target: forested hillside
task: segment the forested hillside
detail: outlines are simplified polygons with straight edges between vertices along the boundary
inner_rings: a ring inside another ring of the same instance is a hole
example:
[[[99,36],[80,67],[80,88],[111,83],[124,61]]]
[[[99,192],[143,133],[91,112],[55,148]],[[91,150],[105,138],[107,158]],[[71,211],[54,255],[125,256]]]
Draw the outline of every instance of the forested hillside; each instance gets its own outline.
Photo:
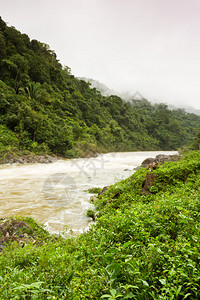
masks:
[[[2,157],[7,153],[20,153],[30,151],[37,154],[52,153],[66,157],[87,156],[97,152],[116,151],[157,150],[175,150],[193,140],[197,128],[200,123],[200,116],[189,114],[182,110],[171,110],[164,104],[151,105],[147,100],[134,100],[130,103],[125,102],[117,96],[104,97],[94,88],[90,88],[90,84],[82,80],[79,80],[72,75],[69,67],[63,67],[59,62],[54,52],[47,45],[36,40],[31,40],[26,34],[22,34],[13,27],[8,27],[0,17],[0,152]]]

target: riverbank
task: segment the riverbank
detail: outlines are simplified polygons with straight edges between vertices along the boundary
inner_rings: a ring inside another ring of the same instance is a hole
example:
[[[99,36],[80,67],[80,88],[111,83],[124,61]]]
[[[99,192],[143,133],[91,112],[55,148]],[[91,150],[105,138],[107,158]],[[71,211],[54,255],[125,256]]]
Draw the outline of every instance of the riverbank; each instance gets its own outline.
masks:
[[[200,239],[200,200],[199,196],[200,176],[200,152],[193,152],[174,162],[167,162],[150,171],[155,175],[155,180],[149,188],[149,194],[144,194],[142,190],[146,176],[149,171],[145,168],[136,171],[132,176],[113,185],[102,194],[98,196],[95,202],[97,221],[87,232],[77,237],[68,237],[64,240],[60,235],[55,239],[48,238],[43,242],[36,244],[32,241],[23,246],[14,242],[4,249],[0,256],[0,292],[2,299],[22,298],[51,299],[67,299],[71,300],[111,298],[124,299],[173,299],[175,294],[177,299],[199,299],[200,295],[199,289],[200,265],[199,259]]]
[[[58,155],[52,153],[50,154],[36,154],[32,152],[26,150],[22,151],[2,151],[0,154],[0,164],[13,164],[18,163],[16,164],[36,163],[45,163],[43,164],[55,162],[57,160],[61,159],[82,158],[89,158],[96,157],[101,154],[105,153],[104,151],[100,153],[100,152],[95,151],[98,149],[86,149],[82,148],[84,149],[79,149],[78,154],[79,152],[79,156],[69,157],[58,156]]]
[[[2,154],[2,155],[0,159],[0,164],[15,164],[38,163],[42,163],[46,164],[48,163],[52,163],[61,158],[55,155],[46,155],[48,154],[40,155],[36,155],[32,153],[24,154],[17,154],[9,153],[10,152]]]
[[[32,223],[28,222],[31,220],[22,218],[23,219],[9,218],[0,218],[0,251],[7,245],[5,244],[15,241],[23,246],[28,244],[28,243],[32,242],[36,243],[36,241],[33,237],[35,236],[34,232],[36,231],[35,227],[31,229]],[[146,174],[145,182],[144,186],[147,191],[150,184],[152,184],[152,180],[149,180],[151,170],[158,168],[162,164],[166,162],[173,161],[178,161],[180,158],[180,156],[176,154],[170,155],[162,154],[158,154],[154,158],[150,157],[145,159],[137,169],[143,168],[147,168],[149,170],[147,176]],[[19,157],[20,161],[16,160],[10,162],[13,163],[34,163],[32,162],[46,163],[55,162],[55,157],[41,156],[38,157],[34,156],[30,156],[27,160],[27,155],[24,160],[23,157]],[[91,188],[89,192],[90,193],[101,195],[106,192],[110,188],[107,186],[103,188]],[[86,215],[94,219],[95,213],[90,209]],[[98,198],[91,196],[92,202]],[[54,160],[49,160],[49,158]],[[36,161],[33,160],[36,158]],[[117,194],[114,196],[117,197]]]
[[[52,163],[43,164],[39,163],[20,164],[0,165],[0,196],[1,202],[0,213],[0,217],[15,216],[31,216],[40,222],[45,224],[50,233],[63,231],[66,227],[76,233],[79,234],[88,228],[90,221],[85,215],[88,209],[92,209],[92,205],[88,200],[91,195],[85,191],[96,186],[102,188],[107,185],[111,185],[131,175],[136,167],[140,165],[145,159],[150,157],[155,158],[158,154],[169,155],[175,154],[176,152],[151,152],[145,152],[109,153],[90,158],[64,159],[60,159]]]
[[[36,245],[40,245],[46,242],[47,242],[48,239],[53,238],[46,230],[44,230],[42,225],[40,225],[35,221],[31,218],[25,217],[21,217],[15,218],[9,217],[11,218],[0,218],[0,252],[2,252],[4,248],[6,252],[10,249],[14,250],[16,248],[11,246],[15,244],[15,245],[23,248],[24,247],[29,245],[27,244]]]
[[[66,159],[65,157],[61,157],[54,154],[48,155],[50,154],[45,154],[39,155],[29,152],[25,154],[21,153],[13,154],[15,153],[9,152],[4,152],[6,153],[1,153],[0,158],[0,164],[25,164],[29,163],[33,164],[34,163],[42,163],[46,164],[48,163],[52,163],[60,159]],[[174,155],[171,159],[171,155],[168,156],[161,154],[161,156],[156,159],[152,158],[147,158],[146,161],[143,166],[147,165],[153,162],[162,163],[166,161],[171,161],[169,160],[176,161],[176,155]],[[86,154],[79,157],[80,158],[94,158],[100,156],[98,155],[106,154],[105,152],[101,153],[93,152],[89,152],[91,153],[84,153]]]

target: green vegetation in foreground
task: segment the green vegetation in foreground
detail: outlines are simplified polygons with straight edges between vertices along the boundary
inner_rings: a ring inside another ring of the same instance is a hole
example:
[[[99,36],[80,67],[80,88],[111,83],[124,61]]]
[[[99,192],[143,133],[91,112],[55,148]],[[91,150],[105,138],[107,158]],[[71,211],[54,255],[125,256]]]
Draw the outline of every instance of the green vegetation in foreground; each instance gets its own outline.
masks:
[[[26,34],[22,34],[13,27],[9,27],[0,17],[0,160],[7,161],[14,155],[18,156],[30,153],[39,154],[51,153],[65,157],[90,156],[96,153],[118,151],[157,150],[176,150],[192,141],[196,133],[196,130],[200,123],[200,116],[189,114],[182,109],[171,110],[164,104],[152,104],[144,99],[140,101],[134,99],[130,102],[126,102],[117,96],[103,97],[96,88],[91,88],[89,83],[78,79],[72,75],[69,67],[63,67],[59,62],[54,51],[47,45],[36,40],[31,40]]]
[[[200,293],[200,156],[200,152],[191,152],[177,162],[168,162],[151,172],[157,175],[154,185],[150,188],[151,194],[142,195],[141,191],[147,171],[143,168],[135,172],[131,177],[112,186],[103,194],[99,196],[95,204],[97,210],[98,220],[87,233],[74,237],[52,239],[47,232],[44,243],[34,244],[30,243],[22,248],[15,243],[8,246],[0,256],[0,291],[1,299],[124,299],[200,299]]]

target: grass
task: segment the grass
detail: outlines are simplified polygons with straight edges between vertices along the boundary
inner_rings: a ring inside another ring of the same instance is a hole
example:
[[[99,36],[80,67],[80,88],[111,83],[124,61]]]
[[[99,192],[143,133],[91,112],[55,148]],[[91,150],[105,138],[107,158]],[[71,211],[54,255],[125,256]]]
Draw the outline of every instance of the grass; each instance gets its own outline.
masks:
[[[33,220],[28,219],[30,225],[33,229],[31,233],[37,238],[34,228],[38,230],[39,243],[34,244],[30,242],[22,248],[16,243],[5,248],[0,257],[0,291],[1,299],[119,299],[200,299],[200,293],[200,204],[200,152],[192,152],[185,156],[178,162],[167,163],[152,172],[157,175],[156,180],[150,188],[151,193],[144,195],[142,189],[147,171],[146,169],[140,169],[129,178],[112,186],[103,194],[98,196],[95,202],[97,221],[88,232],[76,237],[69,237],[65,239],[61,237],[53,238],[45,231],[40,231]]]

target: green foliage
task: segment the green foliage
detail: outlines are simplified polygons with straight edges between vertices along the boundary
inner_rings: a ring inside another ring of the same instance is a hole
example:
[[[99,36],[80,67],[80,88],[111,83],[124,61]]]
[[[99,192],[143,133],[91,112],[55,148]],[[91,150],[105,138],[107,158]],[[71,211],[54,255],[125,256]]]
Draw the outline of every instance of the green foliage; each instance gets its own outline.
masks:
[[[152,105],[146,100],[134,100],[130,103],[125,102],[117,96],[103,97],[96,89],[92,89],[88,83],[73,76],[69,67],[62,67],[57,58],[55,52],[51,50],[49,46],[36,40],[30,40],[28,36],[21,33],[13,27],[8,27],[4,21],[0,18],[0,124],[5,125],[18,137],[18,151],[26,150],[38,153],[52,152],[65,157],[86,156],[94,155],[98,152],[119,151],[154,150],[175,150],[191,142],[196,134],[196,130],[200,122],[200,117],[193,114],[188,114],[183,110],[169,110],[167,106],[163,104]]]
[[[43,296],[41,295],[48,293],[46,292],[50,293],[52,292],[48,289],[44,289],[40,286],[44,283],[42,282],[33,282],[35,283],[27,284],[22,284],[19,286],[12,287],[15,292],[19,291],[19,292],[23,298],[28,299],[26,298],[34,299],[38,299]]]
[[[92,210],[87,210],[86,216],[93,219],[94,221],[95,219],[95,212]]]
[[[4,125],[0,125],[0,156],[3,157],[6,152],[15,152],[18,147],[19,143],[19,142],[15,134]]]
[[[89,189],[86,191],[93,194],[97,194],[101,192],[102,190],[103,189],[96,187],[94,187]]]
[[[35,244],[30,243],[22,248],[18,246],[8,246],[0,256],[0,292],[2,299],[124,299],[200,299],[200,267],[199,263],[200,235],[200,199],[199,194],[200,188],[200,152],[192,152],[185,155],[179,162],[166,163],[155,170],[160,185],[156,193],[142,196],[141,191],[147,170],[143,168],[137,171],[130,177],[112,186],[94,202],[98,211],[98,220],[87,232],[77,237],[52,237],[30,218],[22,219],[30,225],[25,230],[39,242]]]
[[[190,148],[194,150],[198,150],[196,149],[200,150],[200,124],[196,132],[196,136]]]

